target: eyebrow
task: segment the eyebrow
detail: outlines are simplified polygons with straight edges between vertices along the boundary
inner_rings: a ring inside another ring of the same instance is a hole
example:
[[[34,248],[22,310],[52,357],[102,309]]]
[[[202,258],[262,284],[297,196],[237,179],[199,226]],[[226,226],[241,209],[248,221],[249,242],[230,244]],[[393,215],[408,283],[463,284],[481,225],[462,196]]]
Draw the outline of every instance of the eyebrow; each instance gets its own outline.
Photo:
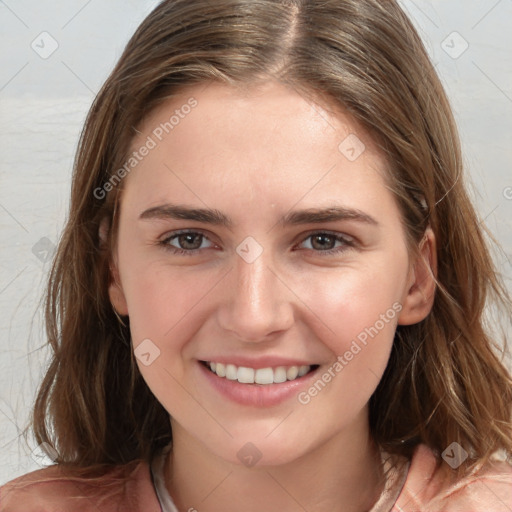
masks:
[[[325,208],[314,208],[289,212],[280,219],[279,224],[284,227],[290,225],[312,224],[347,220],[361,222],[369,225],[378,226],[379,224],[374,218],[360,210],[344,207],[333,206]],[[188,206],[169,204],[152,207],[140,214],[139,219],[143,220],[154,219],[171,219],[196,221],[213,225],[222,226],[229,228],[233,226],[232,220],[223,213],[216,209],[200,208],[192,208]]]

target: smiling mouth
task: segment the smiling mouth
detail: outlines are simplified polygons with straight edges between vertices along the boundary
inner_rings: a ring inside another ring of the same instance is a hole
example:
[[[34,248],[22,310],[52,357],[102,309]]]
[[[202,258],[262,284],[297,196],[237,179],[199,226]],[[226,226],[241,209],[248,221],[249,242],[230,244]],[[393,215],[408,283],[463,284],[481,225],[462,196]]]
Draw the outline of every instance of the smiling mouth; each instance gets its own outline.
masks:
[[[296,380],[316,370],[320,365],[287,366],[271,367],[255,369],[248,367],[237,366],[233,364],[227,364],[205,361],[200,362],[213,373],[219,377],[238,382],[242,384],[257,384],[264,385],[277,384]]]

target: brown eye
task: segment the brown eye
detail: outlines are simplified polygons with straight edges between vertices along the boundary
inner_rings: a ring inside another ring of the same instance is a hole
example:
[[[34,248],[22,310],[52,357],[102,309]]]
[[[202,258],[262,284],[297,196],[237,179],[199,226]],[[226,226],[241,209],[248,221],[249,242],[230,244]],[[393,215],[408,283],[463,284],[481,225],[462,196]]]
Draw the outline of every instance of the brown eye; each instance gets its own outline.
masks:
[[[311,236],[311,244],[314,250],[326,250],[333,249],[336,242],[336,238],[331,235],[327,234],[318,234]]]
[[[188,231],[186,232],[181,232],[172,234],[158,244],[165,246],[164,248],[176,254],[180,254],[193,255],[203,249],[207,249],[213,246],[212,241],[211,243],[203,233]],[[206,246],[205,247],[204,242],[211,244]]]
[[[354,248],[356,244],[352,237],[333,233],[323,232],[318,232],[309,235],[301,244],[305,249],[325,255],[340,253],[350,248]]]
[[[204,235],[193,233],[195,234],[189,233],[179,235],[175,238],[178,242],[179,248],[184,249],[191,250],[195,250],[200,248],[203,236]]]

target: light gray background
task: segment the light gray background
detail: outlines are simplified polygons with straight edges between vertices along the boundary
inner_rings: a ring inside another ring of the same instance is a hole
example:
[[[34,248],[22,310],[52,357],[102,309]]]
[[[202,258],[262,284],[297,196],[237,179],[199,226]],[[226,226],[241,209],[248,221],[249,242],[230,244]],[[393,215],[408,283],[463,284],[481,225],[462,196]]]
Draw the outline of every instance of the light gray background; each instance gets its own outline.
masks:
[[[33,398],[47,360],[39,303],[49,265],[48,259],[66,218],[72,162],[82,124],[89,106],[137,25],[157,2],[153,0],[52,0],[0,0],[0,228],[1,232],[0,277],[0,483],[40,467],[41,459],[19,436],[27,421]],[[402,4],[417,25],[450,96],[460,129],[467,168],[474,183],[474,197],[481,216],[505,249],[495,258],[510,287],[512,252],[512,0],[403,0]],[[45,59],[38,54],[51,49],[52,39],[41,32],[48,32],[58,45],[56,51]]]

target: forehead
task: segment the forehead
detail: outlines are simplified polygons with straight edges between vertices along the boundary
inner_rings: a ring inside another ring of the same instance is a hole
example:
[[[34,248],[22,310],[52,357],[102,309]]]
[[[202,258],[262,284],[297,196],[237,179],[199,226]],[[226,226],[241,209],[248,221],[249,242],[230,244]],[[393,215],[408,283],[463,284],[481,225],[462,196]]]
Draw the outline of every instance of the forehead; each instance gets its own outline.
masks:
[[[137,190],[137,200],[155,204],[177,194],[195,201],[202,198],[210,199],[213,189],[219,199],[229,200],[234,191],[248,202],[262,200],[272,204],[280,203],[285,195],[292,201],[318,202],[326,193],[337,195],[340,201],[364,188],[367,196],[376,200],[385,187],[385,162],[372,140],[361,126],[334,104],[316,102],[294,90],[276,82],[271,82],[252,88],[240,88],[213,82],[187,88],[167,100],[149,114],[139,128],[139,133],[132,142],[131,151],[141,153],[144,147],[150,147],[136,163],[126,180],[128,196],[131,181]]]
[[[313,145],[319,136],[326,142],[325,135],[337,132],[337,137],[357,132],[365,140],[367,148],[377,152],[374,144],[357,121],[332,99],[320,98],[317,93],[300,91],[275,81],[269,81],[251,86],[242,84],[234,86],[216,82],[208,82],[187,87],[175,93],[148,114],[139,128],[142,136],[151,132],[159,143],[169,135],[190,134],[190,129],[200,127],[205,130],[229,133],[231,140],[242,139],[246,135],[259,135],[258,139],[254,140],[255,144],[269,141],[275,146],[279,140],[295,138],[297,141],[301,134],[308,137]],[[244,123],[245,130],[236,132],[229,130],[229,126],[237,123]],[[134,138],[134,145],[140,142],[141,136]],[[188,130],[182,125],[188,125]]]

